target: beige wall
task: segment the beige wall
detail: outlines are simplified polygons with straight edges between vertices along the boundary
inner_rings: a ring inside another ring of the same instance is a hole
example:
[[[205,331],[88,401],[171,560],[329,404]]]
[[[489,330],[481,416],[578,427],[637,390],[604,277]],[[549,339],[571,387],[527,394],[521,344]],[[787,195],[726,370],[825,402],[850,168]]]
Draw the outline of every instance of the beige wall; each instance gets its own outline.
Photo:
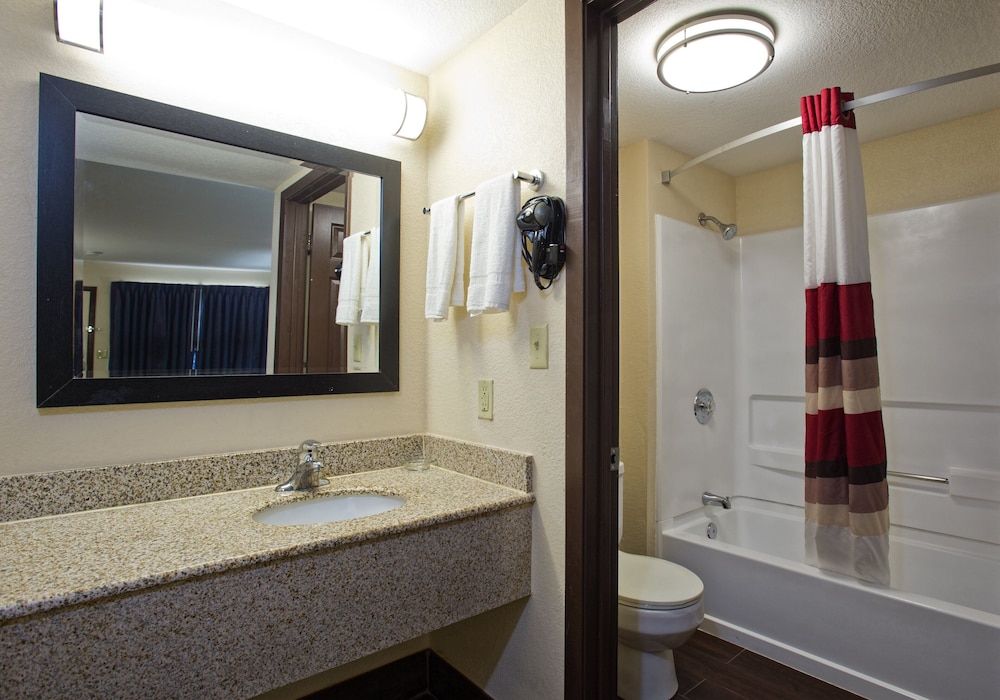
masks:
[[[654,554],[653,540],[655,517],[655,389],[656,373],[654,241],[655,215],[660,214],[683,221],[696,222],[699,213],[704,212],[728,222],[735,218],[735,187],[733,179],[705,165],[686,171],[669,186],[661,184],[661,171],[679,166],[688,159],[684,155],[653,141],[642,141],[621,150],[619,187],[621,279],[620,286],[620,441],[625,468],[624,487],[624,524],[621,548],[629,552]]]
[[[903,210],[1000,191],[1000,109],[978,115],[863,144],[861,148],[868,213],[875,214]],[[802,225],[802,166],[800,161],[741,177],[736,180],[736,211],[741,235],[780,230]],[[863,110],[859,115],[859,130],[863,129]]]
[[[565,280],[556,281],[549,291],[540,292],[529,279],[527,293],[514,295],[510,312],[475,317],[453,310],[446,322],[427,322],[427,426],[430,433],[527,452],[535,456],[534,486],[537,498],[533,527],[532,596],[525,606],[516,605],[431,636],[434,648],[495,698],[554,698],[562,696],[563,646],[565,451]],[[562,0],[531,0],[430,77],[428,203],[448,195],[472,191],[479,183],[513,169],[542,169],[547,179],[541,194],[564,196],[566,164],[563,4]],[[529,325],[549,324],[549,369],[529,369]],[[477,419],[476,390],[480,377],[494,380],[494,421]],[[466,255],[468,259],[474,198],[466,204]],[[545,27],[543,42],[535,31],[525,32],[524,27]],[[522,201],[536,194],[522,185]]]
[[[223,21],[213,14],[214,5],[187,0],[172,2],[120,2],[106,8],[104,55],[57,43],[54,36],[52,3],[44,0],[5,0],[0,6],[0,97],[0,148],[4,165],[0,183],[0,302],[7,330],[0,338],[0,363],[6,369],[0,382],[0,443],[4,447],[0,475],[296,445],[304,439],[334,440],[419,432],[425,428],[424,330],[417,298],[423,287],[423,265],[419,258],[426,225],[419,208],[426,199],[426,141],[403,141],[365,125],[372,120],[340,85],[386,85],[426,96],[427,79],[246,16],[240,21]],[[38,72],[47,73],[402,161],[402,251],[401,392],[382,395],[301,398],[39,411],[35,406],[35,222]],[[317,93],[315,75],[281,69],[291,59],[324,67],[331,89]],[[175,33],[172,39],[163,38],[152,27]]]
[[[655,534],[655,396],[650,392],[655,383],[655,276],[651,266],[655,214],[694,223],[700,210],[737,225],[741,236],[802,226],[802,164],[798,161],[734,179],[703,165],[681,173],[669,186],[660,185],[660,171],[683,164],[688,158],[654,142],[641,142],[620,150],[622,287],[621,439],[626,467],[625,535],[622,547],[630,551],[653,553],[652,539]],[[861,145],[868,212],[874,214],[912,208],[1000,191],[1000,111],[994,111]]]

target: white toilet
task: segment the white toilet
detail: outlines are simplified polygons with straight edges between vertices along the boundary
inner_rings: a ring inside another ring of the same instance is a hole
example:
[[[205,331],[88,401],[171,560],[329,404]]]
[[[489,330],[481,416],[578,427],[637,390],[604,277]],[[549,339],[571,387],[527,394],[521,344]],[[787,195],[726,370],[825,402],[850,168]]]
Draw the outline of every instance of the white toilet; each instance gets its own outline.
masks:
[[[672,650],[678,647],[691,637],[704,618],[702,598],[704,585],[697,575],[680,565],[653,557],[641,556],[618,551],[618,662],[617,695],[624,700],[664,700],[673,696],[678,688]],[[622,532],[622,467],[619,471],[619,544]]]

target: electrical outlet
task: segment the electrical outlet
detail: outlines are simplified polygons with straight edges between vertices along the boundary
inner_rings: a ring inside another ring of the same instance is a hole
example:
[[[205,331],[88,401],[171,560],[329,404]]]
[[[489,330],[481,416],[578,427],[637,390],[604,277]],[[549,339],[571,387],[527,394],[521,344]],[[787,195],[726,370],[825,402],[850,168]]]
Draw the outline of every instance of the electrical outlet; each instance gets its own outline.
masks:
[[[493,379],[480,379],[478,383],[478,418],[486,420],[493,420]]]

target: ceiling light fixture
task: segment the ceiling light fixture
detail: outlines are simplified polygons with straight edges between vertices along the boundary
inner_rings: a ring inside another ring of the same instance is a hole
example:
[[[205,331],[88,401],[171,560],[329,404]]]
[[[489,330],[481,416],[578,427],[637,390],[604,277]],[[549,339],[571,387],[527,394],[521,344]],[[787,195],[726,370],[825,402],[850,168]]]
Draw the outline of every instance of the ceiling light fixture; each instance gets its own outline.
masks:
[[[427,113],[427,105],[425,100],[417,96],[407,93],[401,89],[396,91],[397,95],[396,101],[398,106],[398,126],[394,132],[395,136],[411,140],[415,140],[421,135],[426,123]]]
[[[758,76],[770,65],[774,55],[774,29],[769,23],[755,16],[744,14],[727,14],[707,17],[686,23],[668,34],[656,48],[657,74],[661,82],[673,89],[688,93],[716,92],[740,85]]]
[[[54,6],[57,41],[96,52],[103,53],[103,0],[55,0]]]

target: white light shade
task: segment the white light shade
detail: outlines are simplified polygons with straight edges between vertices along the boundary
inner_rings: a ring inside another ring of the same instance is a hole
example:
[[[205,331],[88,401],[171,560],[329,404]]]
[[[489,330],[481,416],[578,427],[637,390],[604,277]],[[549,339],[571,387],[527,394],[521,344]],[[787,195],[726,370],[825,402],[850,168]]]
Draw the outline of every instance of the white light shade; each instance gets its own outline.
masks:
[[[101,53],[103,52],[103,35],[102,26],[103,0],[55,0],[55,9],[56,31],[58,41]]]
[[[417,96],[409,94],[402,90],[398,90],[397,107],[399,115],[397,122],[398,126],[394,131],[394,135],[411,140],[416,140],[421,134],[426,123],[427,113],[427,106],[425,100]]]
[[[770,64],[774,55],[774,31],[770,24],[758,18],[746,15],[728,15],[707,18],[686,24],[668,35],[660,43],[656,50],[657,74],[663,84],[680,91],[698,93],[720,91],[745,83],[763,72]]]

